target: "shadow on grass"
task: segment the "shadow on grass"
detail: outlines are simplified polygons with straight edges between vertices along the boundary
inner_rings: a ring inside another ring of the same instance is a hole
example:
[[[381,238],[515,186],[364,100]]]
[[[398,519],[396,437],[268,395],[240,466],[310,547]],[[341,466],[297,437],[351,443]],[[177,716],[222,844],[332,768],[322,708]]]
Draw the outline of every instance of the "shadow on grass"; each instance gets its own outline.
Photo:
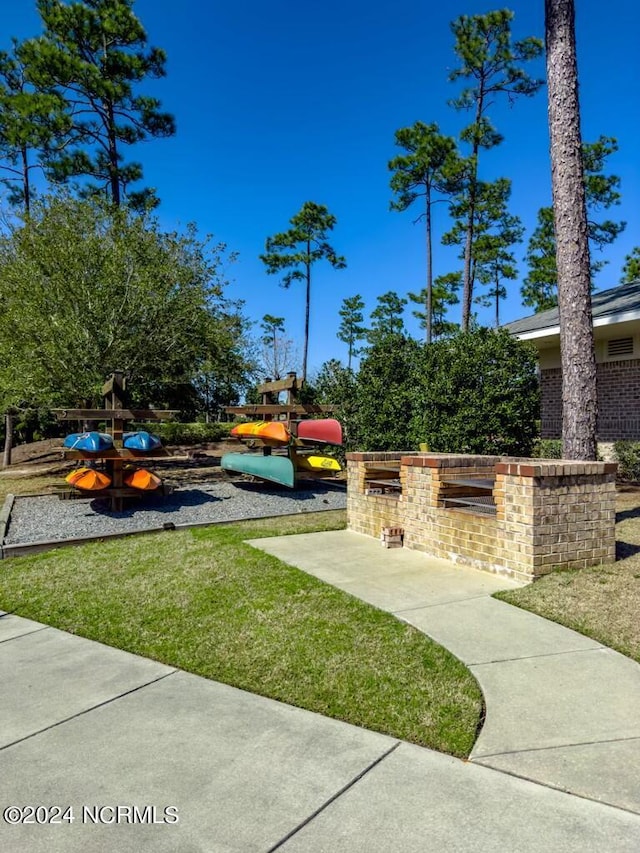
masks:
[[[639,545],[618,540],[616,542],[616,561],[626,559],[634,556],[640,553],[640,545]]]
[[[640,518],[640,506],[636,506],[629,509],[623,510],[616,513],[616,524],[621,522],[629,519]]]

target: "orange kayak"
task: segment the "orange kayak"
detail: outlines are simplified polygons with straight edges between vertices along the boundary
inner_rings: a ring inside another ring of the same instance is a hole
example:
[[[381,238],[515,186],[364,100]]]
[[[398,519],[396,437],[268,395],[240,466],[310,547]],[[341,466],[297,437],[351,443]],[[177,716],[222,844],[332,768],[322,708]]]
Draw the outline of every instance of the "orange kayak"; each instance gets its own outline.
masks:
[[[81,467],[74,470],[68,474],[65,478],[66,482],[71,485],[75,485],[75,482],[90,470],[86,467]]]
[[[231,435],[241,439],[246,439],[255,438],[270,442],[281,444],[288,444],[290,440],[291,435],[285,423],[280,421],[259,421],[239,424],[231,430]]]
[[[157,489],[161,484],[161,479],[151,472],[145,469],[137,469],[124,477],[124,482],[129,487],[145,491]]]
[[[66,477],[66,481],[79,489],[87,491],[95,491],[102,490],[110,486],[111,482],[111,478],[104,474],[96,470],[89,468],[79,468]]]

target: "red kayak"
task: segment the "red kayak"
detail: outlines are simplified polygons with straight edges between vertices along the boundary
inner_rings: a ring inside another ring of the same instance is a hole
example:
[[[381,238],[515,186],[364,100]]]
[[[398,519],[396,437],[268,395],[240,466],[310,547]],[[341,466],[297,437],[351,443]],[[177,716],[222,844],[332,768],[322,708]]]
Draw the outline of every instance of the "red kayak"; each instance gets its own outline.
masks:
[[[341,424],[336,419],[328,418],[323,419],[312,419],[299,421],[297,425],[297,438],[306,443],[312,443],[338,445],[342,445],[343,441]]]

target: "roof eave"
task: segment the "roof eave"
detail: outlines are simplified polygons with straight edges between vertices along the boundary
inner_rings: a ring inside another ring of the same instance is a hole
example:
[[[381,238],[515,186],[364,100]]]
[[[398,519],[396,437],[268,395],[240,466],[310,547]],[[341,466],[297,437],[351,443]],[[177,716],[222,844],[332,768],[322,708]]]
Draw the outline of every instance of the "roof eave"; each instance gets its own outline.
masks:
[[[599,327],[617,324],[625,322],[640,320],[640,308],[628,311],[621,312],[600,316],[596,316],[593,321],[594,327]],[[547,337],[559,336],[560,332],[560,325],[556,325],[514,334],[519,340],[534,340]]]

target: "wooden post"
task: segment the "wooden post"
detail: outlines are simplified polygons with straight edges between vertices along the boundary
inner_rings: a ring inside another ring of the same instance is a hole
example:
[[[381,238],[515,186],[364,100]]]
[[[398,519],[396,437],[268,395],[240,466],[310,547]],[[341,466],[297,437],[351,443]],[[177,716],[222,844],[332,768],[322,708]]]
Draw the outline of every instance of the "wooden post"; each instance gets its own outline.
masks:
[[[2,464],[2,468],[10,467],[11,463],[12,442],[13,434],[13,428],[14,416],[11,414],[5,414],[5,440]]]
[[[111,391],[109,397],[105,397],[105,408],[113,410],[122,409],[124,405],[125,380],[122,371],[115,371],[110,379]],[[112,488],[117,489],[123,489],[123,460],[119,458],[110,461],[109,465],[112,479]],[[122,440],[124,425],[123,419],[112,417],[112,435],[114,447],[122,447]],[[123,508],[123,498],[118,495],[114,495],[111,500],[111,510],[117,512],[121,512]]]

